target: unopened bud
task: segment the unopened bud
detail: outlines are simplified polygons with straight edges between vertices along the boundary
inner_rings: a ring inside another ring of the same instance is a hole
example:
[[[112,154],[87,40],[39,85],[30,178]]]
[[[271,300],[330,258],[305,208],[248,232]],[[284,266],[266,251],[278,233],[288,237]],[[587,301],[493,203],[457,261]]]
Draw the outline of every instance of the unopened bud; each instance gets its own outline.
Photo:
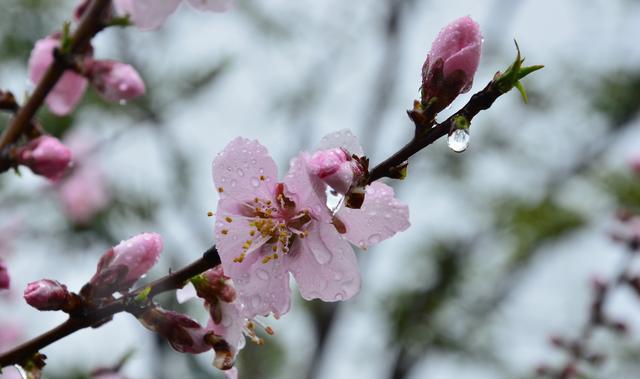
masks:
[[[10,287],[10,278],[6,264],[3,260],[0,260],[0,290],[9,289]]]
[[[212,269],[208,270],[202,274],[190,279],[196,290],[197,296],[205,300],[210,303],[215,303],[218,299],[231,304],[236,298],[236,292],[230,281],[230,278],[225,275],[220,264]]]
[[[482,36],[480,32],[479,25],[467,15],[454,21],[442,29],[434,41],[422,69],[422,105],[429,108],[434,114],[446,108],[459,94],[467,92],[471,88],[474,76],[479,64],[482,42]]]
[[[66,286],[54,280],[46,279],[42,279],[28,284],[24,292],[24,298],[28,304],[37,309],[43,311],[55,311],[65,309],[69,304],[71,295]]]
[[[102,256],[98,264],[97,270],[90,282],[92,294],[98,296],[110,295],[114,292],[127,290],[139,279],[154,266],[158,259],[163,246],[162,238],[159,234],[153,233],[142,233],[122,242],[109,250]]]
[[[51,111],[53,113],[60,116],[68,114],[74,109],[81,99],[87,87],[87,80],[82,76],[71,70],[66,70],[60,79],[50,92],[46,99],[46,103]],[[54,60],[53,54],[55,49],[60,47],[61,43],[59,36],[49,36],[36,42],[29,59],[28,66],[30,80],[35,86],[39,83]]]
[[[167,339],[171,346],[178,352],[198,354],[209,350],[213,347],[206,341],[206,336],[211,332],[201,327],[199,323],[185,315],[171,311],[165,310],[159,307],[151,307],[139,316],[139,321],[148,329]]]
[[[329,186],[337,192],[341,194],[346,194],[354,183],[363,175],[363,169],[357,161],[353,159],[349,152],[341,148],[335,148],[331,149],[317,151],[310,159],[308,163],[311,173],[321,179]]]
[[[16,163],[29,167],[35,174],[43,176],[55,182],[62,177],[69,166],[72,156],[71,150],[63,144],[56,138],[49,136],[42,136],[28,142],[27,144],[19,148],[16,152]]]
[[[92,84],[101,96],[107,100],[114,101],[129,100],[142,95],[145,93],[145,84],[137,71],[130,65],[116,61],[108,60],[93,60],[87,62],[87,72]]]

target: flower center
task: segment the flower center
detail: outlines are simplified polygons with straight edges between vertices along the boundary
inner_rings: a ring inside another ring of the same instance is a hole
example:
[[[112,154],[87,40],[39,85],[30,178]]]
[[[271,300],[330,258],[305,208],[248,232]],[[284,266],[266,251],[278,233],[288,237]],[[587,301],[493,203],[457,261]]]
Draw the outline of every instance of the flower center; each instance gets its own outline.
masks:
[[[242,246],[242,252],[238,257],[234,258],[234,262],[242,262],[247,255],[263,246],[267,246],[266,253],[261,262],[265,264],[273,260],[279,259],[280,255],[289,253],[291,247],[297,237],[304,238],[308,235],[308,224],[313,218],[309,210],[305,209],[300,210],[296,208],[295,202],[284,194],[284,183],[278,183],[275,190],[274,201],[257,197],[251,202],[244,204],[248,209],[250,230],[248,238]]]

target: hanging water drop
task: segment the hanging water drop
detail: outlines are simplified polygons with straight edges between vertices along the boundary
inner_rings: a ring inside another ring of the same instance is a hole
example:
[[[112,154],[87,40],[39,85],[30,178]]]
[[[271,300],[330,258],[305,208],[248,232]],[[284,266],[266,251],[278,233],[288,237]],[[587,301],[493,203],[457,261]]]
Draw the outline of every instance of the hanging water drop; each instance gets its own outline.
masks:
[[[455,152],[459,153],[464,151],[468,148],[469,144],[470,135],[467,129],[457,129],[452,133],[450,134],[447,141],[449,148]]]

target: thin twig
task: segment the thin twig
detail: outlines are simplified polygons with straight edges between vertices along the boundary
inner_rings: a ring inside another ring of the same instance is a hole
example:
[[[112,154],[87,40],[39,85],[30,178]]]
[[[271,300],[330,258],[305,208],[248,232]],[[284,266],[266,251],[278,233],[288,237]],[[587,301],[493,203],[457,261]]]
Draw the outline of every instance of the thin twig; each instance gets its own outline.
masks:
[[[99,308],[78,316],[71,317],[63,323],[47,332],[28,341],[0,355],[0,368],[16,364],[21,364],[43,348],[79,330],[109,321],[113,315],[124,311],[134,314],[140,311],[140,304],[134,300],[142,293],[148,291],[147,299],[152,299],[155,295],[165,292],[182,288],[188,279],[220,264],[220,260],[217,250],[214,245],[206,251],[201,258],[180,270],[169,274],[153,282],[131,292]]]
[[[112,0],[94,0],[89,7],[75,32],[72,36],[68,52],[64,57],[56,57],[33,92],[24,106],[20,107],[9,125],[0,137],[0,150],[17,141],[29,126],[33,117],[42,105],[47,96],[59,81],[67,67],[67,63],[74,55],[85,51],[92,38],[105,27],[104,21],[103,17],[106,9],[110,6]]]

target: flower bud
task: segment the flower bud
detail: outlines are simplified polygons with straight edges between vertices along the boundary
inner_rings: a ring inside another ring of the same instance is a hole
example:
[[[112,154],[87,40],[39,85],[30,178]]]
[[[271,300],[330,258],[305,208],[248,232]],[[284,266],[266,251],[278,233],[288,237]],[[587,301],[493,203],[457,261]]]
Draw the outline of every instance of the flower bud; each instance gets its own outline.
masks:
[[[28,304],[37,309],[43,311],[50,311],[63,310],[69,303],[71,294],[68,291],[66,286],[54,280],[46,279],[42,279],[28,284],[24,292],[24,298]]]
[[[341,194],[347,193],[353,184],[362,176],[364,171],[361,166],[345,149],[339,148],[333,148],[331,149],[318,151],[312,155],[308,162],[310,172],[322,180],[329,186],[337,192]]]
[[[87,62],[87,72],[92,84],[101,96],[107,100],[114,101],[129,100],[142,95],[145,93],[145,85],[142,79],[138,73],[131,65],[111,60],[93,60]]]
[[[218,299],[228,303],[234,302],[236,295],[235,289],[231,284],[229,277],[225,276],[221,265],[219,265],[214,268],[209,270],[191,279],[191,281],[195,287],[197,296],[205,300],[210,303],[215,303]]]
[[[52,113],[61,116],[68,114],[74,109],[81,99],[87,87],[87,80],[82,76],[71,70],[66,70],[58,82],[50,92],[45,101]],[[37,41],[31,53],[28,64],[29,77],[32,83],[36,85],[41,81],[49,67],[53,63],[54,59],[53,53],[55,49],[60,47],[60,39],[56,36],[49,36],[45,38]]]
[[[7,289],[11,288],[10,287],[10,278],[6,264],[3,260],[0,260],[0,290]]]
[[[144,313],[139,316],[139,321],[148,329],[167,339],[173,348],[178,352],[198,354],[209,350],[212,348],[205,338],[210,331],[201,327],[199,323],[185,315],[163,309],[159,307],[150,307]]]
[[[101,296],[110,295],[114,292],[127,290],[150,269],[157,261],[163,246],[162,238],[159,234],[153,233],[143,233],[122,242],[109,250],[102,256],[98,264],[96,273],[90,281],[91,290],[93,296]]]
[[[479,29],[479,25],[467,15],[454,21],[441,30],[432,45],[422,69],[422,105],[430,110],[434,114],[446,108],[459,94],[467,92],[471,88],[474,76],[478,66],[481,53],[482,37]]]
[[[16,153],[16,162],[28,167],[36,174],[41,175],[55,182],[62,177],[71,162],[72,156],[71,150],[64,145],[56,138],[49,136],[42,136],[28,142],[27,144],[19,148]]]

